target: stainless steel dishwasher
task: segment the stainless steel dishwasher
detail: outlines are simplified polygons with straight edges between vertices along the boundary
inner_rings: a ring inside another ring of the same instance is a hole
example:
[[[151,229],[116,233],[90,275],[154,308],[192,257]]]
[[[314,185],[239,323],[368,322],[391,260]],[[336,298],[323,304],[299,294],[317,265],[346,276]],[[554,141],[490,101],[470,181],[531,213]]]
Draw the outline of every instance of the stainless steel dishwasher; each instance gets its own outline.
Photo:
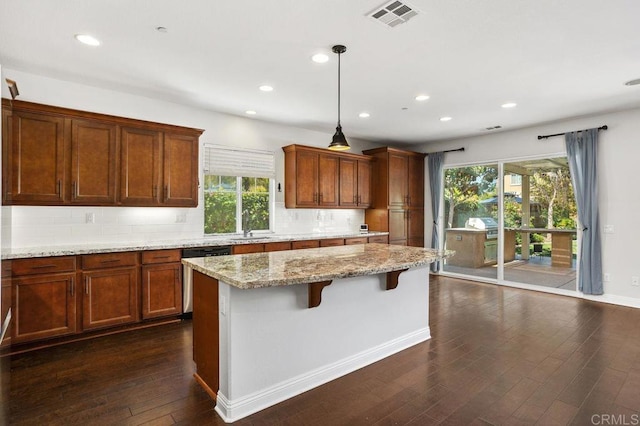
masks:
[[[193,293],[192,270],[190,267],[183,265],[183,318],[188,318],[192,317],[193,303]],[[212,247],[203,247],[183,249],[182,252],[182,258],[190,258],[231,255],[231,246],[214,246]]]

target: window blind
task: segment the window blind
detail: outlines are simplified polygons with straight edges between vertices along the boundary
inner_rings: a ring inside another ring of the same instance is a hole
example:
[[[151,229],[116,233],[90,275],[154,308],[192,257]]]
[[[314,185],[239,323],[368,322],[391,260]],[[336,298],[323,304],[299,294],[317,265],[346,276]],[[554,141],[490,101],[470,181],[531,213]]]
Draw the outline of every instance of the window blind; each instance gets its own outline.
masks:
[[[273,152],[269,151],[250,150],[209,144],[203,145],[204,153],[204,164],[203,166],[204,174],[214,175],[233,176],[252,177],[275,178],[275,156]]]

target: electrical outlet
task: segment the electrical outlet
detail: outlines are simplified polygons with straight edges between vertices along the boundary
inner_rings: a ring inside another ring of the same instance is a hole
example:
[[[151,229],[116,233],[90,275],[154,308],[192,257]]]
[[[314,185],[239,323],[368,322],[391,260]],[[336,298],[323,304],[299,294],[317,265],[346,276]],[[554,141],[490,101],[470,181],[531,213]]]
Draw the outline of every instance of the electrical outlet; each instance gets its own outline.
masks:
[[[95,213],[86,213],[85,216],[85,221],[87,224],[91,224],[95,223]]]
[[[634,286],[640,286],[640,277],[636,276],[632,276],[631,279],[631,284]]]
[[[179,213],[177,214],[176,215],[176,223],[186,223],[186,213]]]
[[[603,276],[603,281],[606,282],[610,282],[610,280],[611,278],[609,273],[604,273]]]
[[[615,232],[614,225],[604,225],[604,229],[603,230],[605,234],[612,234]]]

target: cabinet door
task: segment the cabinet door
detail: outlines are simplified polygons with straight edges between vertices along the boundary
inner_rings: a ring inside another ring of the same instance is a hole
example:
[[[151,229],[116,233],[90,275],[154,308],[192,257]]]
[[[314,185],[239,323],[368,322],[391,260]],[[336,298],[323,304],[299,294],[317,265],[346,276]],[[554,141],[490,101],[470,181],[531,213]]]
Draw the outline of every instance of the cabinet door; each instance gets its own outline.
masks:
[[[121,165],[120,200],[123,205],[142,206],[152,206],[159,204],[160,169],[161,165],[160,158],[160,143],[161,133],[148,130],[128,128],[123,128],[121,132]]]
[[[182,311],[182,284],[180,275],[181,267],[180,263],[168,263],[164,264],[146,265],[142,267],[142,318],[145,319],[180,314]]]
[[[296,153],[296,206],[303,207],[312,207],[318,205],[318,154],[312,152],[300,151]]]
[[[130,267],[126,268],[97,270],[83,273],[84,288],[83,307],[83,329],[88,330],[135,322],[139,320],[138,303],[138,288],[137,267]]]
[[[358,161],[356,160],[344,158],[339,158],[339,205],[342,207],[356,207],[358,204]]]
[[[73,120],[71,132],[71,202],[85,205],[90,204],[101,204],[114,205],[116,198],[116,166],[117,162],[116,143],[116,126],[97,122],[77,120]]]
[[[407,210],[408,222],[408,245],[413,246],[424,247],[424,209],[417,209],[415,210]]]
[[[12,112],[9,108],[3,107],[2,110],[2,171],[2,203],[6,205],[9,201],[8,197],[11,192],[11,182],[9,173],[10,169],[9,164],[9,155],[11,143],[12,143],[11,138],[12,133],[10,129],[12,128]]]
[[[62,204],[64,200],[65,177],[64,168],[65,147],[64,138],[64,119],[45,115],[13,111],[11,131],[11,143],[9,147],[8,158],[10,188],[7,194],[8,203],[25,204]]]
[[[7,277],[3,277],[1,281],[0,290],[0,329],[3,325],[9,310],[12,305],[12,280]],[[11,344],[12,327],[10,326],[5,335],[4,338],[0,344],[2,346],[7,346]],[[13,319],[11,323],[12,325],[15,321]]]
[[[325,207],[338,207],[338,192],[339,162],[339,158],[334,155],[323,155],[319,155],[318,181],[319,205]]]
[[[257,243],[255,244],[246,244],[234,245],[232,249],[233,254],[244,254],[257,253],[264,252],[264,244]]]
[[[178,135],[165,133],[163,147],[163,203],[168,206],[192,207],[196,207],[198,202],[198,138],[186,135]]]
[[[76,332],[76,316],[75,273],[66,273],[62,274],[45,274],[13,279],[13,308],[12,313],[13,330],[12,343],[17,343],[69,334]]]
[[[389,206],[400,207],[406,205],[408,195],[407,188],[408,164],[408,158],[405,154],[389,153],[388,162],[388,186]]]
[[[396,209],[392,210],[389,210],[389,244],[399,244],[406,245],[407,235],[407,214],[405,210]]]
[[[424,208],[424,158],[420,155],[411,155],[408,160],[408,205],[411,207]]]
[[[371,188],[372,168],[372,164],[368,161],[358,161],[358,169],[357,186],[358,208],[366,208],[370,207],[372,203],[371,196]]]

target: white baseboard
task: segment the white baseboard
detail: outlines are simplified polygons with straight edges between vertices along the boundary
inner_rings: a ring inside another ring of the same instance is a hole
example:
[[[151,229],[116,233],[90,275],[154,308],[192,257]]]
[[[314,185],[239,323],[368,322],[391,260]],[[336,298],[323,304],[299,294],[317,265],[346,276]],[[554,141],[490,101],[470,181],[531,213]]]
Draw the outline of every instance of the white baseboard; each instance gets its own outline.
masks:
[[[244,397],[234,400],[230,400],[220,392],[217,395],[216,411],[226,423],[231,423],[245,417],[290,398],[364,367],[431,338],[429,326],[375,347],[309,372],[279,383]]]

